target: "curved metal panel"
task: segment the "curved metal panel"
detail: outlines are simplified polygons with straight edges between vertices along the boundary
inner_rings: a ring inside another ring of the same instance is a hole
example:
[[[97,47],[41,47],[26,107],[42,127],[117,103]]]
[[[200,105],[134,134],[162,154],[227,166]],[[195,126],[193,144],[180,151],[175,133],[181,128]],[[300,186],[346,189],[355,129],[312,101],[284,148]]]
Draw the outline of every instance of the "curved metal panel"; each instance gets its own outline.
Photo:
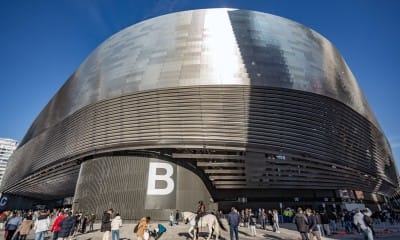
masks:
[[[18,149],[10,162],[2,190],[11,193],[30,193],[30,186],[43,189],[36,194],[52,195],[60,186],[59,182],[43,186],[51,174],[61,176],[64,180],[75,181],[77,173],[63,174],[65,170],[56,166],[80,159],[102,153],[128,149],[150,151],[160,154],[167,153],[179,162],[191,162],[203,172],[215,189],[284,188],[306,189],[310,188],[335,189],[341,188],[358,189],[368,192],[392,193],[397,187],[397,174],[389,147],[385,143],[383,134],[369,121],[347,106],[333,99],[319,95],[294,90],[231,85],[215,86],[187,87],[144,91],[102,101],[83,108]],[[20,164],[29,155],[30,164]],[[285,155],[285,161],[276,157],[281,154]],[[364,184],[360,186],[360,178]]]
[[[174,164],[158,159],[142,157],[128,156],[108,156],[93,159],[82,164],[76,190],[74,197],[74,210],[97,214],[98,218],[102,216],[104,209],[113,208],[116,212],[120,212],[123,219],[139,219],[144,216],[150,216],[155,219],[168,219],[172,209],[178,209],[182,211],[192,211],[198,200],[203,199],[207,204],[210,198],[210,195],[200,178],[190,171]],[[176,166],[173,174],[175,181],[174,192],[164,195],[158,195],[152,196],[151,202],[146,194],[148,178],[149,162],[161,162]],[[161,205],[165,206],[160,208],[149,207],[148,204]]]
[[[277,16],[253,11],[221,9],[210,9],[175,13],[147,20],[127,28],[111,37],[103,43],[88,57],[48,104],[35,121],[20,145],[26,143],[29,139],[83,107],[101,100],[139,91],[170,87],[231,84],[287,88],[311,92],[331,97],[348,105],[379,127],[359,88],[353,75],[343,59],[331,43],[319,34],[305,26]]]

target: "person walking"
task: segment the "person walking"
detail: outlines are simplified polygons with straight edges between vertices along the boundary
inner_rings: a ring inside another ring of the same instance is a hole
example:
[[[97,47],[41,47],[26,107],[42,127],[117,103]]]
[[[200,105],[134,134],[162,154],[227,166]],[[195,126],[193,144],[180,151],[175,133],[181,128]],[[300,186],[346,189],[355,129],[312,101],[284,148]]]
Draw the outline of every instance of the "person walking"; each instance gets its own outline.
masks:
[[[295,222],[297,229],[301,236],[302,240],[310,240],[308,236],[309,229],[308,226],[308,220],[306,216],[304,214],[302,209],[298,207],[298,211],[296,215],[295,216]]]
[[[122,225],[122,220],[119,213],[116,213],[116,215],[111,222],[111,230],[112,240],[119,240],[120,238],[120,228]]]
[[[321,216],[321,223],[322,223],[325,235],[326,236],[331,236],[331,233],[329,225],[330,222],[329,219],[327,212],[325,210],[320,214]]]
[[[17,229],[21,223],[22,222],[18,212],[16,211],[14,211],[13,214],[6,222],[5,228],[7,232],[7,235],[6,240],[11,240]]]
[[[172,212],[171,211],[169,218],[169,226],[173,226],[174,224],[174,217]]]
[[[85,216],[81,218],[81,229],[80,229],[82,234],[86,233],[86,230],[89,219],[87,215],[83,215]]]
[[[272,213],[273,215],[272,222],[273,220],[273,232],[275,232],[280,233],[279,220],[279,218],[278,213],[276,209],[274,209]]]
[[[94,225],[96,218],[96,216],[93,212],[90,217],[89,224],[89,230],[90,232],[94,231]]]
[[[102,240],[108,240],[110,239],[111,225],[111,216],[113,212],[113,209],[109,209],[109,210],[104,212],[102,219],[101,226],[101,232],[104,232]]]
[[[20,235],[19,240],[26,240],[27,236],[29,233],[32,227],[33,222],[32,218],[33,219],[31,214],[28,214],[24,219],[19,229]]]
[[[262,218],[261,225],[262,229],[264,229],[265,231],[266,227],[267,214],[266,212],[264,208],[263,207],[262,211],[261,215],[262,213],[261,220]]]
[[[55,219],[51,228],[51,232],[53,232],[53,236],[52,240],[57,240],[58,238],[59,232],[61,229],[60,224],[63,219],[69,215],[66,212],[62,211],[61,211],[59,216]]]
[[[271,227],[272,231],[274,231],[274,225],[273,212],[270,210],[268,210],[267,216],[268,222]]]
[[[35,240],[44,240],[44,236],[46,232],[50,229],[50,219],[46,212],[45,211],[41,211],[39,215],[37,220],[36,220],[34,228],[35,232]]]
[[[176,210],[175,219],[175,224],[178,225],[179,224],[179,220],[180,216],[179,210]]]
[[[148,240],[149,236],[149,232],[148,231],[149,227],[150,217],[143,217],[140,221],[138,225],[137,236],[138,240]]]
[[[69,237],[73,235],[75,227],[76,221],[76,219],[72,216],[72,212],[69,212],[64,214],[65,217],[63,218],[59,224],[60,228],[60,230],[58,233],[58,240],[68,240]]]
[[[308,227],[310,235],[310,238],[313,239],[314,237],[314,236],[318,239],[316,240],[321,240],[321,238],[319,230],[317,224],[317,220],[315,215],[313,214],[311,209],[309,208],[307,209],[306,210],[306,214],[308,222]]]
[[[364,218],[364,214],[359,211],[361,210],[357,208],[355,211],[356,211],[355,216],[354,214],[353,220],[354,224],[359,227],[362,231],[364,235],[364,239],[367,240],[373,240],[373,234],[371,229],[365,222]]]
[[[230,240],[239,240],[238,233],[238,227],[240,223],[241,219],[240,216],[235,207],[231,207],[231,212],[229,213],[227,218],[229,226],[230,236]],[[235,238],[233,237],[234,235],[235,237]]]
[[[250,221],[249,223],[251,231],[251,234],[254,238],[256,235],[256,216],[252,213],[250,216]]]

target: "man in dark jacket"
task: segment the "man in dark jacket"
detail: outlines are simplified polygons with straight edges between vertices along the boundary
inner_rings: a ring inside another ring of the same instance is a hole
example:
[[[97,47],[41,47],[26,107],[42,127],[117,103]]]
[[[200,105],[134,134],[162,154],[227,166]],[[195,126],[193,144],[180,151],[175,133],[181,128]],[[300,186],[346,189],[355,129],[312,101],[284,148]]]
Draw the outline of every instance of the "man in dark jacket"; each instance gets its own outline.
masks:
[[[72,212],[69,212],[67,217],[64,218],[59,224],[60,230],[58,234],[58,238],[61,238],[66,240],[70,237],[68,236],[72,236],[74,232],[76,221],[74,217],[72,216]]]
[[[235,239],[238,240],[239,240],[238,235],[238,227],[240,223],[240,216],[235,207],[232,207],[231,210],[231,212],[229,213],[227,218],[230,229],[230,240],[233,240],[233,234],[235,234]]]
[[[89,231],[91,232],[95,229],[93,228],[96,218],[96,216],[93,212],[90,217],[89,224]]]
[[[331,233],[329,225],[330,222],[329,217],[326,211],[325,211],[321,213],[321,220],[323,227],[326,236],[330,236],[331,234]]]
[[[104,232],[103,237],[104,240],[108,240],[110,235],[111,229],[111,216],[113,212],[113,209],[109,209],[109,210],[104,212],[102,219],[101,226],[101,232]]]
[[[296,215],[295,216],[295,222],[297,229],[300,233],[302,240],[309,240],[308,233],[309,232],[308,221],[307,217],[303,214],[303,210],[300,208],[298,208],[298,211]]]
[[[317,238],[317,240],[321,240],[321,238],[318,227],[317,226],[317,221],[316,217],[312,212],[312,211],[309,207],[307,210],[306,208],[306,213],[308,221],[308,225],[309,231],[312,236],[312,238],[313,240],[315,235]]]
[[[178,225],[179,223],[180,213],[178,209],[176,210],[175,219],[175,224]]]

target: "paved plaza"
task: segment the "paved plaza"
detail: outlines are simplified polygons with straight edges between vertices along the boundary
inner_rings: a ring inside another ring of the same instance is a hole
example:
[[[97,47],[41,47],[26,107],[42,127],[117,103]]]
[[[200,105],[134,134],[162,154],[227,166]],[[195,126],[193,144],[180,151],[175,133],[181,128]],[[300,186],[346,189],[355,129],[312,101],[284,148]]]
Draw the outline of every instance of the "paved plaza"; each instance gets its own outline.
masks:
[[[280,233],[275,233],[268,229],[267,230],[257,229],[257,236],[253,238],[250,234],[250,229],[246,227],[239,227],[239,240],[257,240],[261,239],[268,240],[296,240],[300,239],[300,235],[296,230],[294,224],[286,223],[288,224],[281,224]],[[167,222],[160,222],[155,221],[151,222],[151,228],[153,228],[159,223],[160,223],[167,227],[167,231],[158,239],[163,240],[180,240],[178,239],[187,240],[187,231],[190,225],[181,224],[170,227]],[[400,240],[400,225],[394,225],[386,226],[382,225],[374,225],[377,232],[375,239],[394,240]],[[120,231],[121,239],[128,240],[137,240],[136,234],[133,233],[133,229],[137,222],[125,222]],[[356,233],[352,234],[343,234],[343,229],[339,228],[339,233],[329,237],[322,237],[323,240],[337,239],[344,240],[359,240],[364,239],[362,235]],[[82,234],[78,234],[75,239],[80,240],[101,240],[103,235],[100,231],[100,224],[95,224],[95,231],[93,232]],[[223,231],[222,234],[223,239],[229,240],[229,231]],[[205,239],[206,235],[206,228],[202,228],[200,239]],[[27,239],[32,240],[35,238],[32,230]],[[2,237],[4,235],[4,231],[0,231]]]

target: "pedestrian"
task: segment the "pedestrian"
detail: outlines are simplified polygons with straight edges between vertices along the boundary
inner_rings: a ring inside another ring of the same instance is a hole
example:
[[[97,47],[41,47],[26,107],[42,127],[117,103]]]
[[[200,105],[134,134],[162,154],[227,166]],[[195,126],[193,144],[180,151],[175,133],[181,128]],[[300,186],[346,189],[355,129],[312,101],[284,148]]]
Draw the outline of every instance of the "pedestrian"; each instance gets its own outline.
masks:
[[[355,211],[356,213],[353,220],[354,224],[359,227],[362,231],[364,235],[365,240],[373,240],[373,234],[371,228],[365,223],[364,216],[365,215],[360,212],[360,209],[357,208]]]
[[[331,236],[331,233],[329,225],[330,222],[329,219],[327,212],[324,210],[321,214],[321,223],[322,223],[325,234],[325,236]]]
[[[137,236],[138,240],[148,240],[149,238],[149,227],[150,217],[146,216],[148,217],[143,217],[140,221],[138,225]]]
[[[76,212],[74,216],[74,218],[76,222],[75,224],[74,235],[75,237],[75,234],[79,232],[81,225],[82,215],[81,211],[80,213]]]
[[[12,238],[19,226],[22,222],[18,212],[16,211],[14,211],[12,216],[7,220],[5,227],[6,233],[7,231],[7,237],[4,239],[8,240],[11,240]]]
[[[122,220],[119,213],[116,213],[116,215],[111,222],[111,230],[112,240],[119,240],[120,238],[120,228],[122,225]]]
[[[351,212],[347,211],[344,214],[344,224],[346,233],[351,233],[353,232],[352,225],[352,219]]]
[[[89,220],[88,221],[88,217],[86,214],[81,220],[81,232],[82,234],[86,232],[86,230],[87,224]]]
[[[179,210],[176,210],[175,219],[175,224],[178,225],[179,224],[179,220],[180,216]]]
[[[310,239],[313,239],[314,237],[314,236],[318,239],[316,240],[321,240],[321,238],[319,230],[317,226],[317,220],[315,215],[313,214],[311,209],[309,208],[307,209],[306,210],[306,214],[308,222],[308,227],[310,235]]]
[[[316,212],[315,216],[316,218],[317,226],[320,236],[322,237],[324,236],[324,232],[323,227],[321,220],[321,216],[319,212]]]
[[[335,234],[337,231],[336,221],[337,219],[336,212],[332,212],[331,210],[328,210],[326,213],[328,217],[329,221],[329,226],[330,232],[331,234]]]
[[[68,214],[64,214],[65,217],[63,218],[59,224],[60,228],[60,230],[58,234],[58,240],[68,240],[69,237],[73,235],[75,227],[76,221],[76,219],[72,216],[72,212],[68,212]]]
[[[268,210],[267,216],[268,222],[271,227],[272,230],[274,230],[274,226],[273,213],[271,210]]]
[[[238,227],[240,223],[241,219],[241,218],[238,212],[235,207],[231,207],[231,212],[229,213],[227,218],[229,226],[230,232],[230,240],[239,240],[238,233]],[[233,237],[234,235],[235,237],[235,238]]]
[[[254,238],[256,235],[256,216],[252,213],[250,216],[250,223],[249,221],[251,232],[251,234]]]
[[[30,214],[28,214],[24,219],[19,229],[19,233],[20,235],[19,240],[26,240],[26,238],[29,233],[31,229],[33,224],[32,215]]]
[[[273,222],[273,231],[279,233],[280,233],[279,220],[279,218],[278,213],[276,209],[275,208],[272,212],[273,216],[272,220]]]
[[[3,230],[4,226],[4,222],[5,222],[7,218],[7,214],[6,216],[5,212],[1,212],[3,213],[0,213],[0,230]]]
[[[172,212],[171,211],[169,218],[169,226],[173,226],[174,224],[174,217]]]
[[[302,209],[298,207],[298,211],[296,215],[295,216],[295,222],[297,229],[301,236],[302,240],[309,240],[308,234],[309,230],[308,225],[308,220],[306,216],[304,214]]]
[[[113,212],[113,209],[109,209],[109,210],[104,212],[102,219],[101,226],[101,232],[104,232],[103,236],[103,240],[109,240],[111,229],[111,216]]]
[[[365,208],[363,212],[364,216],[364,221],[367,226],[371,229],[373,236],[375,236],[375,234],[376,234],[374,229],[373,226],[372,212],[371,211],[369,208]]]
[[[262,210],[262,218],[261,225],[262,229],[264,229],[265,231],[266,227],[267,214],[266,212],[264,208]]]
[[[94,231],[94,225],[96,218],[96,216],[93,212],[90,217],[89,226],[89,230],[90,232]]]
[[[61,229],[60,224],[63,219],[69,215],[66,212],[62,211],[61,211],[59,216],[55,219],[51,228],[51,232],[53,232],[53,236],[52,240],[57,240],[58,238],[59,232]]]
[[[44,240],[45,234],[50,228],[50,219],[46,212],[43,210],[41,211],[40,212],[38,218],[35,223],[34,229],[35,231],[35,240]]]

